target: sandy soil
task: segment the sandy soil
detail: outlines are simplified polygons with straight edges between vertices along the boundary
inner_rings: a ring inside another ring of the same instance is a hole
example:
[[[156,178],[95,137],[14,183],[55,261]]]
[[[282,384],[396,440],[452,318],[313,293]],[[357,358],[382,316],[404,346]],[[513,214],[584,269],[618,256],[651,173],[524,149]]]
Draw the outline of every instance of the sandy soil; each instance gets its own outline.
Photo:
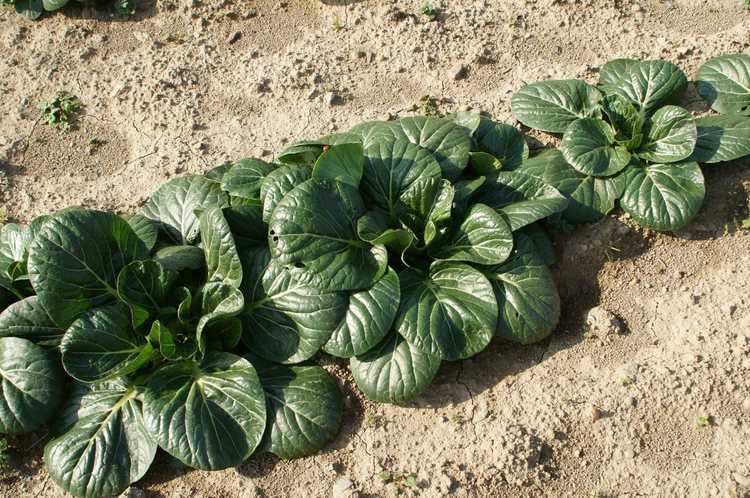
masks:
[[[432,2],[441,12],[437,23],[416,14],[421,1],[384,2],[300,1],[160,0],[145,3],[134,20],[122,23],[88,9],[72,10],[32,24],[0,8],[0,162],[8,178],[0,178],[0,201],[11,219],[20,221],[71,204],[133,212],[164,179],[245,156],[270,157],[290,141],[344,129],[363,120],[404,115],[424,94],[436,97],[442,110],[475,109],[512,123],[509,96],[525,82],[551,77],[595,79],[600,66],[613,57],[668,58],[692,76],[703,61],[716,54],[750,50],[750,13],[739,0],[457,0]],[[287,462],[263,455],[236,469],[212,473],[187,470],[161,452],[147,477],[128,491],[130,496],[197,497],[509,496],[632,497],[749,497],[750,488],[750,232],[737,230],[737,220],[748,218],[749,162],[705,168],[708,202],[690,227],[672,236],[640,230],[621,215],[555,238],[560,259],[555,271],[563,301],[561,325],[549,340],[528,348],[495,343],[472,360],[444,365],[430,391],[407,407],[375,405],[360,398],[343,364],[323,360],[340,375],[348,399],[344,426],[338,438],[319,456]],[[43,469],[40,454],[47,434],[40,432],[11,440],[12,465],[0,471],[0,497],[60,497]],[[74,131],[64,133],[36,123],[36,103],[49,98],[59,88],[78,94],[86,107]],[[592,306],[618,317],[612,329],[588,330],[585,317]],[[684,102],[697,114],[706,110],[693,91]],[[531,141],[534,148],[552,142],[540,134]],[[416,474],[417,488],[406,486],[404,475]],[[391,483],[381,480],[383,471],[395,476]],[[105,142],[91,151],[91,138]]]

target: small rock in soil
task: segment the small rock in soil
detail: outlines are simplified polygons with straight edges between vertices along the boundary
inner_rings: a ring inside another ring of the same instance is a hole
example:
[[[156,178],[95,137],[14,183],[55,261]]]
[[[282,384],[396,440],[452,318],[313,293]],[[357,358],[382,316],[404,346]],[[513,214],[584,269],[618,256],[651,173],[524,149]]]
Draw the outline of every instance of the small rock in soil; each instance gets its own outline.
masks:
[[[139,488],[130,486],[121,496],[121,498],[147,498],[147,492]]]
[[[350,479],[344,477],[337,480],[334,484],[332,492],[332,498],[356,498],[358,495],[353,483]]]
[[[233,44],[241,39],[242,33],[238,31],[236,31],[229,35],[227,39],[227,43],[229,44]]]
[[[344,100],[342,96],[334,92],[329,92],[325,94],[325,101],[327,105],[332,106],[340,105],[344,103]]]
[[[453,67],[450,72],[454,80],[462,80],[468,76],[469,68],[468,66],[461,64]]]
[[[624,328],[621,320],[605,308],[598,306],[589,310],[586,316],[586,324],[590,332],[600,335],[620,334],[624,332]]]

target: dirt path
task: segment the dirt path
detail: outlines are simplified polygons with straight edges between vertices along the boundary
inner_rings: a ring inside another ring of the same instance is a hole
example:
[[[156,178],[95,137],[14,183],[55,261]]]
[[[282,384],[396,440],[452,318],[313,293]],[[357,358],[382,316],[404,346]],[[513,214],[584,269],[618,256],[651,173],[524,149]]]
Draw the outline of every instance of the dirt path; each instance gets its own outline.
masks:
[[[87,9],[48,17],[33,25],[0,8],[0,159],[8,184],[0,182],[0,201],[11,219],[22,221],[71,204],[133,212],[164,179],[246,156],[270,157],[290,141],[343,129],[360,121],[406,114],[424,94],[435,97],[441,110],[475,109],[511,123],[509,96],[525,82],[546,78],[596,78],[599,66],[613,57],[666,58],[679,64],[690,77],[707,58],[725,52],[750,51],[750,13],[739,0],[630,1],[575,0],[434,1],[441,19],[434,23],[417,14],[421,1],[362,2],[343,7],[309,0],[242,2],[160,0],[146,5],[133,22],[113,22]],[[347,380],[347,408],[342,434],[322,455],[288,463],[263,455],[236,469],[213,473],[188,471],[163,454],[130,495],[171,497],[486,496],[747,497],[750,487],[750,231],[737,231],[737,220],[748,218],[749,163],[706,168],[708,201],[693,225],[674,236],[644,232],[620,215],[556,238],[560,261],[555,270],[563,301],[563,320],[551,340],[528,348],[496,343],[474,359],[444,366],[430,391],[406,408],[364,402]],[[60,496],[40,465],[44,432],[12,440],[14,466],[0,471],[0,496]],[[35,123],[37,103],[63,87],[79,96],[86,107],[76,130],[65,134]],[[585,333],[586,310],[598,306],[617,315],[621,331]],[[699,112],[705,108],[694,93],[685,96],[689,109]],[[550,138],[538,135],[531,147],[542,147]],[[347,379],[342,363],[328,365]],[[105,142],[92,149],[91,138]]]

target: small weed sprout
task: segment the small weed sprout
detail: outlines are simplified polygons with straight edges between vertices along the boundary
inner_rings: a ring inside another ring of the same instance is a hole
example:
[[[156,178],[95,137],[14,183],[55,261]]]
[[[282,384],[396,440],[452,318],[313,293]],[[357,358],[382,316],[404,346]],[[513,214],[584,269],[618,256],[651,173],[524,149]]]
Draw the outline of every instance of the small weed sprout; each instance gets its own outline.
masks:
[[[333,21],[333,26],[334,31],[340,31],[346,28],[346,24],[344,20],[337,14],[336,14]]]
[[[47,124],[51,126],[56,126],[63,130],[70,131],[76,113],[80,111],[82,105],[80,100],[74,95],[66,91],[59,91],[56,95],[54,99],[48,102],[42,102],[39,106],[41,114],[40,118]]]
[[[711,424],[711,416],[707,415],[701,415],[697,417],[697,423],[698,427],[709,427]]]
[[[419,9],[419,13],[430,21],[435,21],[437,18],[438,12],[431,3],[428,2],[421,5]]]

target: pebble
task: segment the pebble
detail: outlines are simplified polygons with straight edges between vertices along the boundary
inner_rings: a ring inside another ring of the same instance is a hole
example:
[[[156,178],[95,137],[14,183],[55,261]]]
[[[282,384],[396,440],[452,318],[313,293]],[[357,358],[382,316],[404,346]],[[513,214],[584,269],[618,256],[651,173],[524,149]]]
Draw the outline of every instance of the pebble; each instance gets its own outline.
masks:
[[[617,334],[621,334],[625,331],[621,320],[612,313],[604,308],[599,306],[589,309],[586,318],[586,324],[589,330],[594,333],[604,335]]]
[[[227,39],[227,43],[229,44],[233,44],[238,41],[239,41],[242,36],[242,32],[236,31],[229,35]]]
[[[468,65],[460,64],[455,66],[449,71],[452,76],[453,80],[462,80],[468,76],[469,69]]]
[[[327,92],[324,97],[325,103],[330,106],[342,105],[345,102],[342,96],[334,92]]]
[[[342,477],[335,482],[332,491],[332,498],[354,498],[357,494],[352,481],[348,478]]]

